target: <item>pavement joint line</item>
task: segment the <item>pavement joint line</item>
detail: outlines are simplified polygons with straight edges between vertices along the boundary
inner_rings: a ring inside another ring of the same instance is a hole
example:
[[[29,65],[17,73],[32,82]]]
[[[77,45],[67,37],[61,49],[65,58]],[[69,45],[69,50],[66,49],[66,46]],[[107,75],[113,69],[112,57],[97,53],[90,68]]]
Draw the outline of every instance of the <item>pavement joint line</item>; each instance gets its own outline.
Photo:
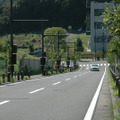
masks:
[[[41,91],[45,89],[45,87],[39,89],[37,89],[28,93],[32,94],[40,91]]]
[[[5,100],[7,101],[0,102],[0,105],[2,105],[6,103],[10,102],[10,100]]]
[[[67,79],[64,80],[67,81],[71,80],[71,78],[67,78]]]
[[[61,83],[61,81],[57,82],[52,84],[53,85],[57,85]]]
[[[91,102],[87,112],[83,120],[92,120],[92,119],[94,112],[97,102],[101,89],[102,85],[106,72],[106,68],[105,66],[105,70],[102,77],[97,89]]]

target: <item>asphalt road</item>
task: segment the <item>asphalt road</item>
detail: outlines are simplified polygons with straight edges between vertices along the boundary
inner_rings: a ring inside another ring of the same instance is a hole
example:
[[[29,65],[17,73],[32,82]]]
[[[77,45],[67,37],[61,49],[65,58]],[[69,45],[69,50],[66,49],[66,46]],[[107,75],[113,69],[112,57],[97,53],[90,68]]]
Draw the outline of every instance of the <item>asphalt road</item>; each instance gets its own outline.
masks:
[[[105,70],[105,66],[109,65],[104,62],[99,62],[100,67],[100,71],[90,71],[89,68],[90,62],[84,62],[80,63],[81,69],[75,72],[68,73],[47,77],[32,79],[24,82],[20,82],[15,84],[11,84],[3,86],[0,87],[0,120],[83,120],[85,116],[91,102],[100,82]]]

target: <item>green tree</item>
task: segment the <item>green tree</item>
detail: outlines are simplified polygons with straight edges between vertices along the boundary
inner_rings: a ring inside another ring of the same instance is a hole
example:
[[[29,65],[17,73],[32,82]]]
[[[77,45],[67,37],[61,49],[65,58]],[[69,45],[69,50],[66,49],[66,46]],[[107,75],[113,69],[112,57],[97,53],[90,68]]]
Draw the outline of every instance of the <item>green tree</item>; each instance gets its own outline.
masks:
[[[56,51],[58,51],[58,36],[46,36],[45,39],[45,45],[46,51],[51,51],[53,49]],[[61,27],[54,27],[46,29],[44,33],[48,35],[58,35],[58,33],[61,34],[67,34],[67,31]],[[59,39],[59,48],[60,50],[63,49],[65,50],[66,49],[65,44],[66,46],[66,41],[65,40],[66,36],[60,36]],[[64,45],[61,44],[64,43]]]
[[[31,55],[34,51],[34,45],[32,43],[29,47],[30,53]]]
[[[48,23],[43,26],[46,28],[49,26],[62,26],[67,29],[70,24],[74,30],[75,28],[75,30],[81,27],[84,27],[85,29],[86,9],[86,1],[84,0],[14,0],[17,2],[14,2],[13,6],[14,14],[13,18],[16,19],[48,19],[49,21]],[[0,2],[0,31],[2,31],[4,33],[8,33],[9,31],[10,19],[10,8],[9,1],[11,0],[3,0],[5,1],[3,5],[3,2]],[[40,23],[18,23],[20,24],[15,24],[14,29],[14,30],[16,33],[25,32],[37,32],[41,30],[42,30],[42,24]]]
[[[77,38],[76,50],[79,51],[83,52],[84,50],[83,43],[82,45],[82,40],[79,38]]]
[[[104,20],[103,18],[103,22],[107,28],[108,28],[111,33],[118,37],[120,37],[120,13],[119,15],[120,11],[120,7],[114,7],[114,9],[112,8],[106,3],[107,7],[104,12],[103,14]]]
[[[116,38],[112,39],[108,44],[107,49],[107,56],[108,62],[113,63],[115,62],[115,55],[117,55],[117,56],[120,60],[120,42],[118,38]]]

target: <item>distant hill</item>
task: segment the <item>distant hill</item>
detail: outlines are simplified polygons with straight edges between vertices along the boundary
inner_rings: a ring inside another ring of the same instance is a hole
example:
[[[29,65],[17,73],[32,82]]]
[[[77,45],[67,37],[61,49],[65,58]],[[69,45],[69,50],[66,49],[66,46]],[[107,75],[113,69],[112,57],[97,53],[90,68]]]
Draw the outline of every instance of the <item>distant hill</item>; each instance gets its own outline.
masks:
[[[86,1],[84,0],[12,0],[17,2],[14,4],[13,15],[14,13],[13,18],[16,19],[46,19],[50,21],[48,22],[43,24],[41,23],[16,23],[14,26],[14,32],[17,33],[22,33],[37,32],[41,32],[43,27],[43,29],[50,27],[62,27],[68,29],[68,26],[72,26],[72,30],[76,30],[75,31],[80,28],[82,28],[82,30],[85,30],[86,9]],[[1,34],[5,34],[10,32],[10,4],[9,6],[10,0],[0,0],[0,28]]]
[[[0,6],[6,5],[5,4],[10,2],[10,0],[0,0]],[[16,1],[18,0],[13,0],[13,2]]]

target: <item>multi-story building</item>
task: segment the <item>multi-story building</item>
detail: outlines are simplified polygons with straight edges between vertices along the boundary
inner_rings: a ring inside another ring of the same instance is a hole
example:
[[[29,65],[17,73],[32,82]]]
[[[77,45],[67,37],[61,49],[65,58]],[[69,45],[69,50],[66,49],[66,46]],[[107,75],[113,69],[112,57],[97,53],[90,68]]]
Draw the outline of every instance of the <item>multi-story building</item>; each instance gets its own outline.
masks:
[[[86,5],[87,9],[86,22],[87,20],[86,34],[92,35],[91,36],[91,51],[102,51],[104,52],[106,50],[107,46],[107,44],[110,40],[112,35],[109,33],[107,29],[103,29],[104,26],[103,21],[102,13],[104,12],[104,9],[106,9],[106,3],[104,2],[108,2],[109,6],[114,7],[114,2],[113,4],[112,0],[87,0]]]

